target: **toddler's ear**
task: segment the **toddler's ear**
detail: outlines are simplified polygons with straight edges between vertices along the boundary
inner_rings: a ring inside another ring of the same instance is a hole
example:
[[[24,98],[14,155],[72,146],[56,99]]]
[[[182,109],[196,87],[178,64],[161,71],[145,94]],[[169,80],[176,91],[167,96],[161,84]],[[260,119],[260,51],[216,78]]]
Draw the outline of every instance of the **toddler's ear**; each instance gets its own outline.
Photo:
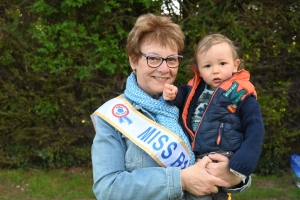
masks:
[[[236,59],[234,62],[234,72],[237,72],[239,67],[241,63],[241,60],[240,59]]]
[[[196,66],[193,66],[192,71],[193,71],[199,74],[199,77],[203,77],[202,76],[199,69],[198,65],[194,65]]]

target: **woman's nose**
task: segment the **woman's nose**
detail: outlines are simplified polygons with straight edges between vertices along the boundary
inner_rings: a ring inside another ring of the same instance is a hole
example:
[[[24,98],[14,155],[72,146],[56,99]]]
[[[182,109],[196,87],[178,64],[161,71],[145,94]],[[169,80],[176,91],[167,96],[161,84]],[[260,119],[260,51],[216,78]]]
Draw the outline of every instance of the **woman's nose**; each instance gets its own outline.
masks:
[[[169,71],[169,68],[167,64],[166,60],[164,60],[161,65],[157,68],[157,70],[163,73],[165,73]]]

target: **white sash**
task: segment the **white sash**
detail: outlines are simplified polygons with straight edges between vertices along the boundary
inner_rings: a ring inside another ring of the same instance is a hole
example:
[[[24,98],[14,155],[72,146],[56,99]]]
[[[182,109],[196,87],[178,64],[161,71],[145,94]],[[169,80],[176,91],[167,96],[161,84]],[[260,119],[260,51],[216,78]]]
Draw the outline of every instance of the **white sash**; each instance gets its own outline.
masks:
[[[119,96],[106,102],[106,103],[95,111],[91,116],[95,128],[96,130],[96,119],[98,116],[110,124],[132,141],[134,143],[150,155],[160,166],[165,167],[179,167],[182,169],[189,165],[190,157],[188,149],[185,143],[181,139],[181,138],[174,133],[168,129],[148,118],[132,107],[132,105],[125,99]]]

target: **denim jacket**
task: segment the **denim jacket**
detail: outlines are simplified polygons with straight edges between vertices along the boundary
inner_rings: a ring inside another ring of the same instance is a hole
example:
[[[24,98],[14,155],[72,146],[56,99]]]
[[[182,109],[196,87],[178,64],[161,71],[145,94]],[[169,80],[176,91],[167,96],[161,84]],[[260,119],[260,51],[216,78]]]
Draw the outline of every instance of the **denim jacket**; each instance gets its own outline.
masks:
[[[170,167],[164,168],[158,165],[154,159],[108,123],[97,116],[95,129],[96,133],[91,150],[93,171],[93,190],[97,199],[102,200],[110,199],[113,200],[119,199],[126,200],[138,199],[149,200],[163,200],[184,199],[181,183],[180,171],[180,167]],[[144,109],[140,106],[132,103],[133,107],[141,112],[150,119],[154,120],[154,118]],[[249,187],[251,183],[251,177],[244,187],[228,190],[233,193],[243,191]]]

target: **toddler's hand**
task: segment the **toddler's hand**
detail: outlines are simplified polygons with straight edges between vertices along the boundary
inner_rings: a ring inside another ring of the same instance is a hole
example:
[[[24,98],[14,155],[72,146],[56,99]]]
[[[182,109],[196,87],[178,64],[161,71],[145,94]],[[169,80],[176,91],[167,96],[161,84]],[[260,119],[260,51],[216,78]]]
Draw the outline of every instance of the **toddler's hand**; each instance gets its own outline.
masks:
[[[168,84],[165,84],[163,92],[163,96],[164,100],[169,101],[173,101],[176,97],[178,90],[178,88],[176,86]]]

